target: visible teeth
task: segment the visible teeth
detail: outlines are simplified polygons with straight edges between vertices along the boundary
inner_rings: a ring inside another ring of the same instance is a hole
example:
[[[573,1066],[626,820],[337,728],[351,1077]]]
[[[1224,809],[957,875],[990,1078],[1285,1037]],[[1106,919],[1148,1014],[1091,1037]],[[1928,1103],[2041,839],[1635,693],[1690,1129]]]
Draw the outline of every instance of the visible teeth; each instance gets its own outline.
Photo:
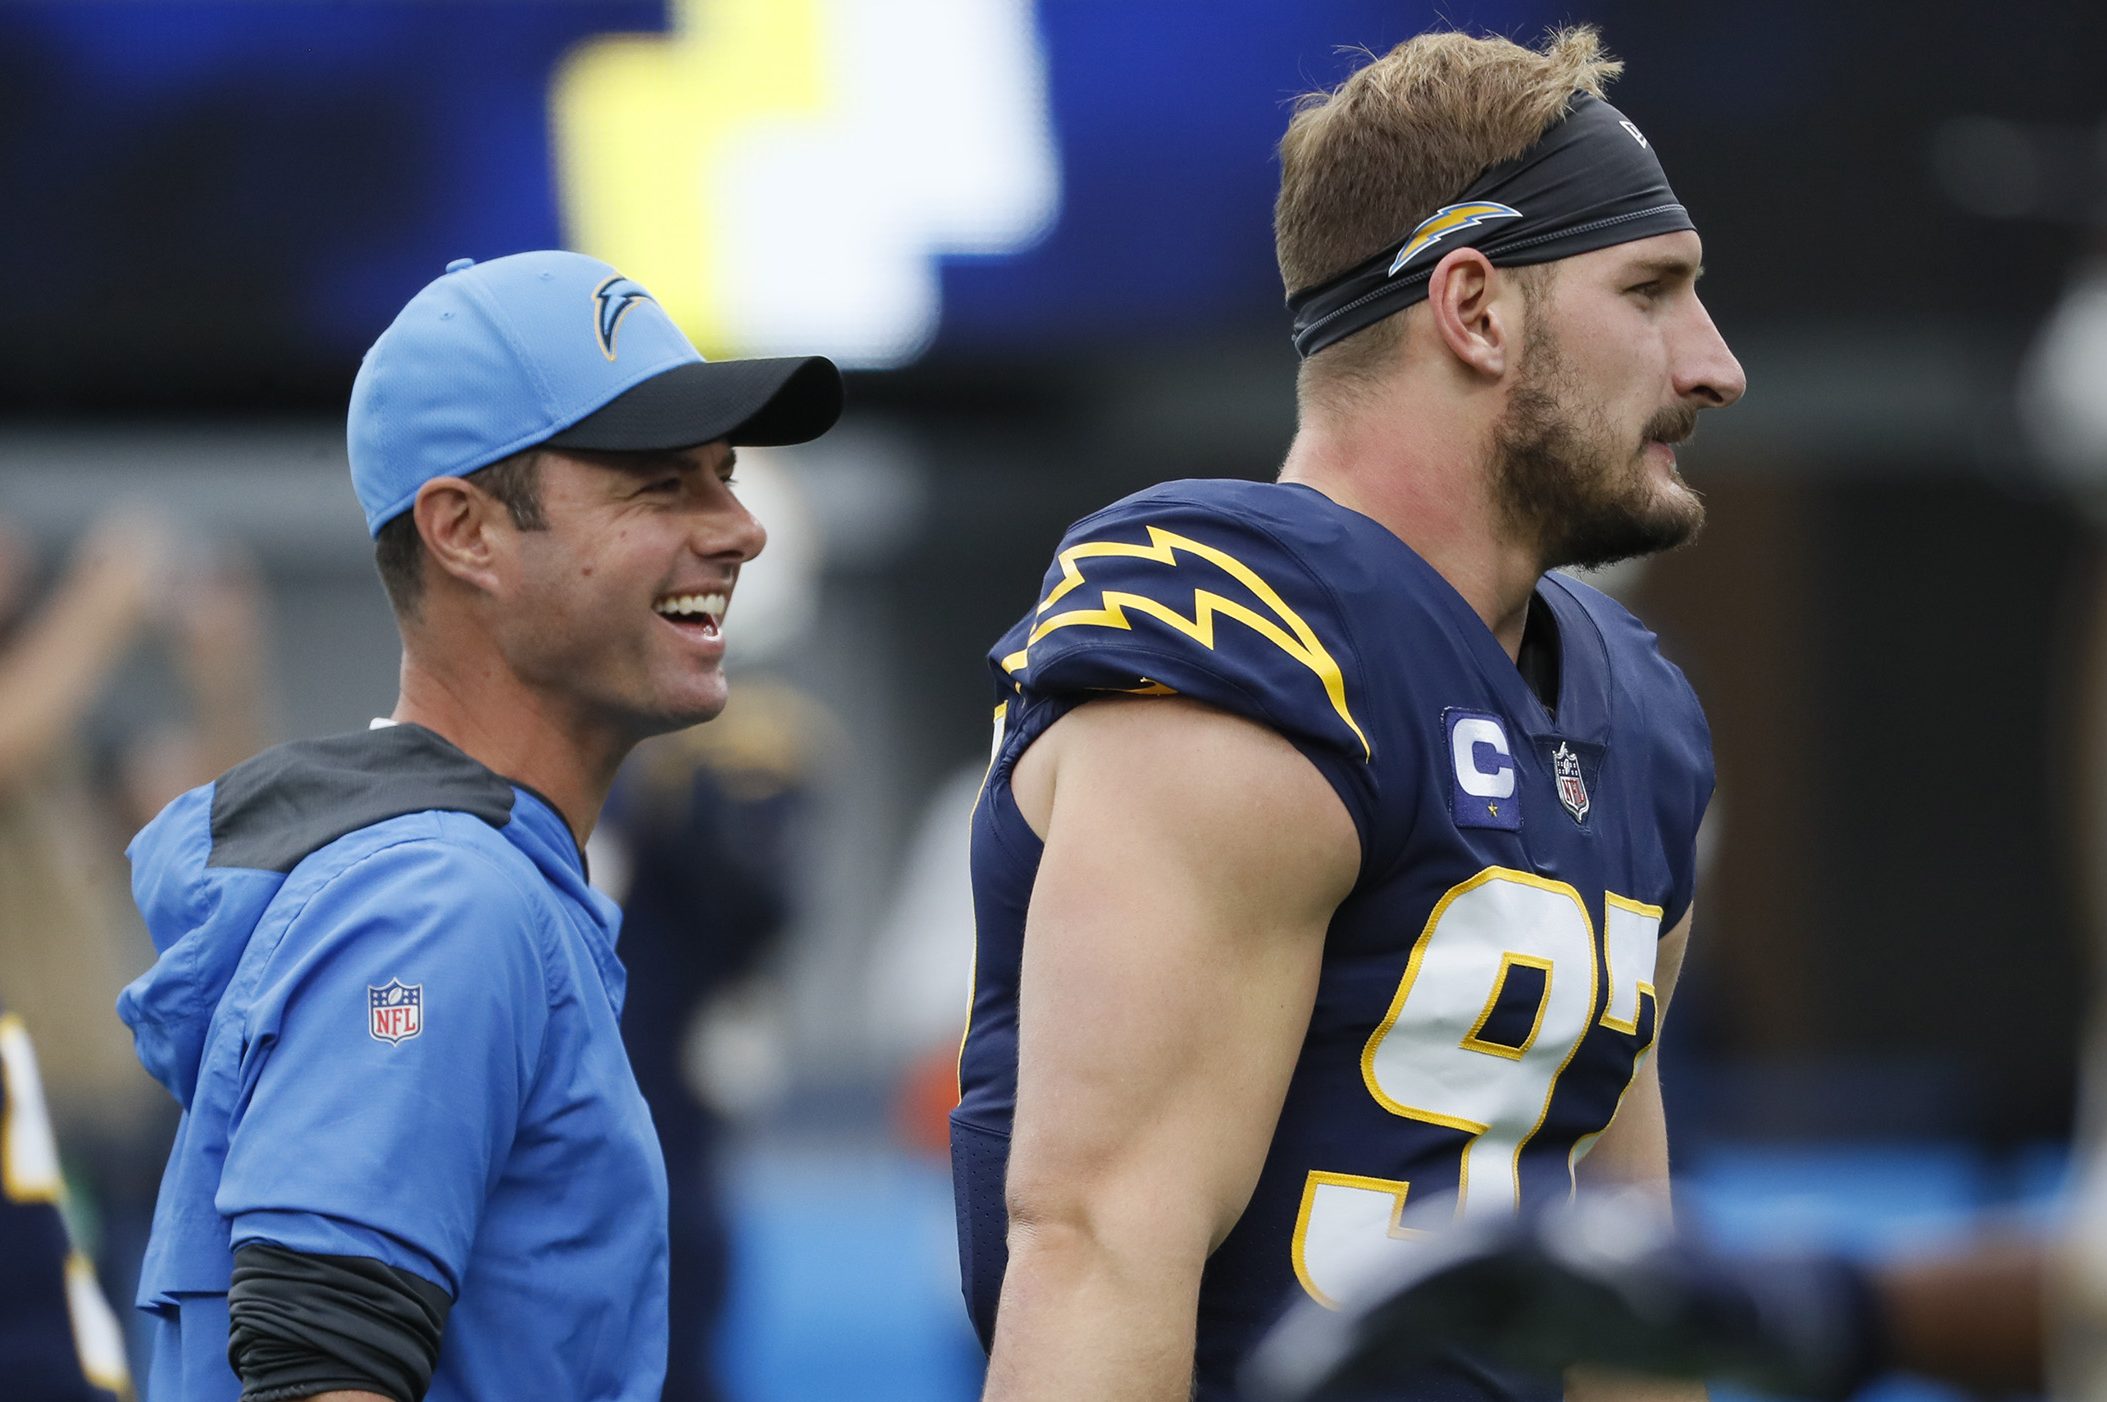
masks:
[[[653,606],[655,610],[663,615],[679,617],[704,615],[721,620],[728,604],[728,596],[722,593],[674,595],[658,600]]]

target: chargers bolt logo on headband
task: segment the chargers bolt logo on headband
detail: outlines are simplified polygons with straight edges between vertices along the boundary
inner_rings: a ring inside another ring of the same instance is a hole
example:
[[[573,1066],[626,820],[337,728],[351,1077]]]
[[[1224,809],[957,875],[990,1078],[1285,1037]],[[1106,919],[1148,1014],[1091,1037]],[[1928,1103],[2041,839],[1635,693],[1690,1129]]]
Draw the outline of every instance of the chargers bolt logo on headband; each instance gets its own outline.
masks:
[[[616,359],[616,338],[621,321],[637,302],[655,300],[642,286],[625,277],[616,275],[603,280],[594,290],[597,340],[602,354],[609,362]]]
[[[1516,219],[1522,217],[1520,211],[1503,204],[1487,201],[1476,201],[1446,206],[1418,225],[1399,250],[1388,271],[1388,276],[1394,276],[1416,255],[1456,230],[1474,228],[1494,219]]]
[[[1420,256],[1436,245],[1476,247],[1497,267],[1548,263],[1615,245],[1695,228],[1688,213],[1674,196],[1655,152],[1617,109],[1587,93],[1575,93],[1566,116],[1549,127],[1535,145],[1513,159],[1485,171],[1446,206],[1416,226],[1394,250],[1386,244],[1323,283],[1291,292],[1288,302],[1297,354],[1306,357],[1425,298],[1433,262]]]

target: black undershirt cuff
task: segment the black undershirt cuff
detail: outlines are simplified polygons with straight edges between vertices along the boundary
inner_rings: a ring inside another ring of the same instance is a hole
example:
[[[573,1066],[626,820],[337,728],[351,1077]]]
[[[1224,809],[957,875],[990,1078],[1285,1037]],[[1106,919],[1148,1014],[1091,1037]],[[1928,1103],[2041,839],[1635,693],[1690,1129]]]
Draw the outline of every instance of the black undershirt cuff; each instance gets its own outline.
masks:
[[[367,1258],[305,1254],[267,1243],[248,1243],[236,1250],[229,1299],[229,1360],[243,1385],[242,1402],[279,1402],[334,1390],[368,1391],[402,1402],[421,1402],[430,1384],[451,1299],[442,1288],[415,1275]]]

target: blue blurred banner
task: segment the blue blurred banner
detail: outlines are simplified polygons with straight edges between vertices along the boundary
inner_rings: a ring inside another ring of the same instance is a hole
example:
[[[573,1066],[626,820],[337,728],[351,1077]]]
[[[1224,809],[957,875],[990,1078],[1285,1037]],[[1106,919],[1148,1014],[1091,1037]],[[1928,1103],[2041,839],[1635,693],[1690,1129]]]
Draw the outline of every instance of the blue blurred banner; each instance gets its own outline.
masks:
[[[964,349],[1041,349],[1051,342],[1184,333],[1271,315],[1280,300],[1269,252],[1274,147],[1296,94],[1336,82],[1353,61],[1342,45],[1383,49],[1435,20],[1435,6],[1362,0],[1125,5],[1084,0],[460,0],[456,3],[57,3],[0,6],[0,174],[9,190],[39,192],[0,226],[0,254],[35,273],[28,312],[75,365],[107,355],[113,325],[138,345],[196,348],[262,379],[356,356],[408,295],[451,260],[563,243],[610,257],[656,290],[709,349],[833,348],[854,364],[902,364],[934,341]],[[1482,2],[1447,17],[1522,35],[1536,32],[1545,6]]]
[[[1957,110],[2075,123],[2100,116],[2084,50],[2047,24],[1977,31],[1957,0],[1925,0],[1907,36],[1880,17],[1793,3],[1697,16],[1669,0],[1595,0],[1583,9],[1511,0],[441,0],[17,0],[0,4],[0,255],[18,278],[0,351],[0,408],[311,406],[339,401],[360,353],[401,303],[450,260],[560,244],[603,255],[650,287],[710,353],[824,349],[859,367],[901,367],[928,353],[1019,366],[1114,346],[1189,347],[1282,334],[1269,222],[1277,175],[1273,151],[1297,95],[1337,83],[1357,60],[1435,24],[1501,32],[1530,43],[1553,21],[1594,20],[1630,66],[1616,93],[1654,137],[1706,236],[1720,313],[2001,317],[2023,323],[2037,313],[1979,274],[1984,223],[1936,193],[1925,155],[1941,119]],[[1854,256],[1848,277],[1806,281],[1806,258],[1828,210],[1848,211]],[[2008,221],[1996,233],[2011,258],[2056,266],[2069,232]]]

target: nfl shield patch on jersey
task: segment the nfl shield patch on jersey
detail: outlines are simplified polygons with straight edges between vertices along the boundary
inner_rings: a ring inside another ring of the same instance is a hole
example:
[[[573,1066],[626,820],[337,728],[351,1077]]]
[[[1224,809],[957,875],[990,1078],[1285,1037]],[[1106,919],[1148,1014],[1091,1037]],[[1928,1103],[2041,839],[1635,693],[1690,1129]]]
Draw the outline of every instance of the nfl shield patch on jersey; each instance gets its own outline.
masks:
[[[1592,830],[1589,820],[1602,793],[1600,785],[1606,749],[1600,744],[1557,737],[1538,737],[1536,751],[1543,763],[1559,801],[1572,820],[1583,829]]]
[[[374,1039],[397,1044],[422,1032],[422,984],[406,985],[395,978],[382,986],[369,986],[369,1033]]]
[[[1590,808],[1590,799],[1578,756],[1571,749],[1569,744],[1561,743],[1553,755],[1555,783],[1562,803],[1576,821],[1584,821]]]

